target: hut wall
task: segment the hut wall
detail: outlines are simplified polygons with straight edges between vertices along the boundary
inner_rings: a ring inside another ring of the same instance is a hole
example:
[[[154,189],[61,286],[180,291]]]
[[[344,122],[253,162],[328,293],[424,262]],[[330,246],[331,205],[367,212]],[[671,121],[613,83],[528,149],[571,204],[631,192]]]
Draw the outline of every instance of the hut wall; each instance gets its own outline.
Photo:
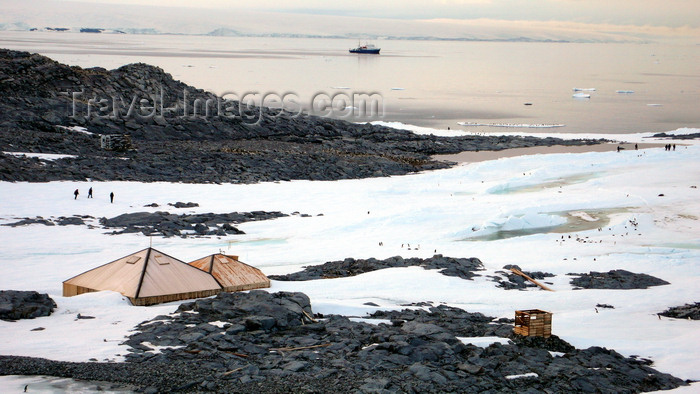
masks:
[[[223,291],[228,292],[232,292],[250,290],[263,288],[267,288],[271,287],[270,281],[269,280],[265,281],[260,281],[256,283],[252,283],[232,286],[225,286]]]
[[[63,296],[66,297],[74,296],[86,293],[100,291],[98,290],[89,288],[81,286],[65,283],[63,283]]]
[[[197,298],[201,298],[213,296],[221,292],[221,289],[214,289],[210,290],[173,294],[138,298],[128,297],[133,306],[145,306],[169,302],[192,299]]]

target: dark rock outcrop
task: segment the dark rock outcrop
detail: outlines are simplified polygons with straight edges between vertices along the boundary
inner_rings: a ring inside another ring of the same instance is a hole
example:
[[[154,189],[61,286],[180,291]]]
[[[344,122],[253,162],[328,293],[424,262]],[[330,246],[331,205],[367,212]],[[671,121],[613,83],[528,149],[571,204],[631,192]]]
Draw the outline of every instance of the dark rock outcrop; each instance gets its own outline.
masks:
[[[106,229],[112,229],[112,235],[140,232],[145,235],[150,236],[157,235],[166,237],[175,236],[184,237],[221,236],[245,234],[234,225],[252,221],[269,220],[290,215],[279,212],[272,212],[258,211],[248,212],[185,214],[180,215],[162,211],[155,212],[141,212],[127,213],[111,218],[99,218],[99,223]],[[96,219],[88,215],[77,215],[69,217],[49,217],[23,218],[16,222],[7,223],[2,225],[13,227],[36,224],[40,224],[48,226],[86,225],[84,219]],[[89,228],[100,228],[92,224],[87,224]],[[305,218],[311,215],[300,215]]]
[[[106,228],[122,228],[111,233],[118,234],[141,232],[145,235],[179,236],[188,237],[187,231],[192,231],[198,236],[221,236],[243,234],[245,233],[233,225],[253,221],[268,220],[276,218],[289,216],[280,212],[264,212],[264,211],[221,213],[184,214],[180,215],[162,211],[155,212],[143,212],[127,213],[111,218],[100,218],[100,224]]]
[[[680,140],[693,139],[699,139],[700,137],[700,133],[675,134],[670,134],[663,132],[661,133],[657,133],[653,135],[652,134],[652,138],[676,139]]]
[[[185,203],[183,202],[177,202],[175,204],[171,203],[167,204],[176,208],[188,208],[199,207],[199,205],[198,203],[190,202]]]
[[[313,315],[308,297],[300,293],[266,293],[261,290],[248,293],[222,293],[213,298],[182,304],[174,314],[160,316],[139,325],[125,343],[130,349],[126,363],[70,363],[20,357],[0,356],[0,374],[41,374],[131,384],[146,392],[252,392],[269,393],[292,392],[481,392],[502,393],[523,392],[574,392],[631,393],[675,388],[687,382],[651,369],[648,361],[624,357],[613,350],[597,347],[579,350],[559,338],[521,338],[512,336],[512,323],[446,306],[431,307],[428,311],[420,309],[375,313],[366,320],[391,319],[391,324],[370,324],[335,315]],[[511,337],[505,344],[495,343],[485,347],[476,346],[457,337],[476,337],[502,335]]]
[[[575,145],[600,143],[593,140],[564,140],[552,138],[485,136],[439,137],[372,125],[286,112],[268,108],[240,105],[175,80],[160,68],[142,64],[130,64],[111,71],[100,68],[85,69],[67,66],[40,55],[0,49],[0,152],[27,152],[64,154],[76,156],[51,160],[0,154],[0,181],[106,180],[157,181],[200,183],[248,183],[297,179],[332,180],[397,175],[448,167],[452,164],[432,160],[431,155],[478,150],[493,150],[542,145]],[[105,135],[128,135],[135,149],[123,152],[101,150],[101,137]]]
[[[570,281],[571,284],[579,288],[592,289],[645,289],[652,286],[666,285],[670,283],[661,279],[642,273],[634,273],[624,270],[617,269],[606,272],[595,272],[576,274],[578,273],[570,273],[567,275],[578,276]]]
[[[693,304],[687,304],[682,306],[678,306],[672,307],[663,312],[658,313],[663,316],[681,319],[700,320],[700,303],[695,303]]]
[[[507,290],[514,290],[512,289],[524,290],[530,288],[535,288],[539,289],[539,287],[533,283],[527,280],[523,277],[512,272],[510,269],[514,268],[522,272],[535,280],[541,280],[550,277],[554,277],[554,274],[537,271],[524,271],[517,265],[507,265],[503,267],[503,271],[496,271],[496,273],[500,275],[490,277],[492,280],[497,283],[497,287],[503,288]]]
[[[31,319],[44,316],[49,316],[57,306],[55,302],[46,294],[42,294],[35,291],[0,290],[0,320],[8,320]]]
[[[365,259],[346,258],[345,260],[328,262],[321,265],[307,267],[302,271],[285,275],[275,275],[269,276],[270,279],[284,281],[301,281],[328,278],[334,278],[354,276],[364,273],[387,268],[418,266],[428,269],[439,269],[443,275],[458,277],[464,279],[470,279],[475,276],[480,276],[474,272],[484,269],[481,261],[477,258],[458,258],[444,257],[439,254],[427,259],[415,258],[404,259],[400,255],[382,260],[373,258]]]

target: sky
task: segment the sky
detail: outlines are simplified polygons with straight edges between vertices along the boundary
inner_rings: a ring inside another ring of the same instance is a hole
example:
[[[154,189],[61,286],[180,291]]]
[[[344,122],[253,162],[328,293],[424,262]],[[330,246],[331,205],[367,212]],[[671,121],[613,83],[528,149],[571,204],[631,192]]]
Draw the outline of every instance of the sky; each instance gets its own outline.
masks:
[[[159,33],[190,34],[207,34],[219,29],[228,29],[248,35],[307,35],[331,37],[430,37],[444,39],[514,40],[521,39],[590,42],[646,42],[658,39],[684,39],[696,44],[700,38],[700,1],[696,0],[365,0],[343,1],[294,0],[290,1],[268,0],[91,0],[34,0],[30,1],[0,0],[0,30],[26,30],[33,27],[98,27],[142,34],[147,30]]]
[[[325,0],[295,0],[291,1],[269,0],[244,1],[236,0],[96,0],[91,3],[135,4],[172,7],[215,8],[257,10],[294,13],[381,18],[402,19],[480,19],[542,21],[565,21],[585,23],[625,25],[645,25],[675,27],[687,26],[700,28],[700,2],[696,0],[378,0],[357,0],[351,1]]]

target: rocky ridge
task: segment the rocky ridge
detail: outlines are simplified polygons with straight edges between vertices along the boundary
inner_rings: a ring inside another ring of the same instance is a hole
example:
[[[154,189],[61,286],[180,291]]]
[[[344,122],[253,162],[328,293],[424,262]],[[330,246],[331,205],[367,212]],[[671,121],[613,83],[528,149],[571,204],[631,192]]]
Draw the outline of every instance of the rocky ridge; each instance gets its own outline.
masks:
[[[555,275],[550,273],[538,271],[524,271],[517,265],[507,265],[503,267],[503,271],[496,271],[496,275],[491,277],[493,281],[498,284],[495,286],[508,290],[512,290],[514,289],[523,290],[531,288],[535,288],[539,289],[539,287],[533,283],[527,280],[523,277],[512,272],[510,269],[514,268],[522,272],[535,280],[542,280],[549,277],[554,277]]]
[[[670,283],[663,280],[647,274],[641,273],[634,273],[624,270],[618,269],[606,272],[572,273],[567,275],[578,276],[570,281],[571,285],[579,288],[590,289],[645,289],[652,286],[666,285]]]
[[[161,181],[203,183],[248,183],[297,179],[330,180],[398,175],[448,167],[452,164],[432,160],[431,155],[478,150],[493,150],[542,145],[575,145],[600,143],[593,140],[564,140],[551,138],[492,136],[439,137],[432,135],[417,135],[407,131],[314,116],[294,114],[262,107],[243,106],[236,102],[223,102],[224,110],[213,112],[222,98],[175,80],[160,68],[144,64],[131,64],[115,69],[69,67],[41,55],[9,50],[0,51],[0,152],[23,152],[73,155],[52,160],[0,153],[0,180],[39,182],[59,180],[98,180]],[[135,149],[124,152],[107,151],[100,148],[100,137],[106,134],[129,134]],[[208,116],[204,107],[208,99],[211,104]],[[200,105],[198,114],[193,113],[195,105]]]
[[[400,255],[381,260],[373,258],[361,259],[347,258],[341,261],[334,261],[314,266],[308,266],[302,271],[284,275],[275,275],[269,276],[270,279],[284,281],[300,281],[354,276],[364,273],[387,268],[418,266],[428,269],[439,269],[441,274],[448,276],[453,276],[468,280],[476,276],[481,276],[475,272],[484,270],[482,262],[477,258],[458,258],[446,257],[439,254],[427,259],[415,258],[404,259]]]
[[[111,229],[110,235],[134,233],[141,233],[147,236],[158,236],[169,237],[173,236],[186,237],[222,236],[245,234],[242,230],[237,229],[236,225],[247,222],[266,220],[290,216],[276,211],[271,212],[259,211],[248,212],[173,214],[165,211],[155,212],[139,212],[127,213],[111,218],[102,217],[98,219],[103,229]],[[87,215],[72,216],[23,218],[15,222],[6,223],[1,225],[13,227],[35,224],[40,224],[48,226],[86,225],[90,228],[100,228],[96,225],[87,223],[84,221],[95,221],[94,217]],[[302,217],[309,217],[309,214],[301,214]]]
[[[663,312],[659,313],[660,315],[673,318],[695,320],[700,320],[700,303],[697,302],[693,304],[687,304],[682,306],[678,306],[672,307]]]
[[[555,336],[548,338],[525,338],[513,336],[511,322],[446,306],[375,313],[359,323],[342,316],[314,314],[307,296],[301,293],[269,293],[257,290],[246,293],[221,293],[215,297],[182,304],[175,313],[160,316],[139,325],[125,343],[130,348],[126,363],[71,363],[21,357],[0,356],[0,374],[43,374],[134,385],[144,392],[258,392],[262,393],[309,392],[415,393],[420,392],[579,392],[630,393],[676,388],[686,382],[650,368],[648,360],[623,357],[615,351],[599,347],[579,350]],[[469,337],[502,337],[500,341],[484,347],[471,344]]]

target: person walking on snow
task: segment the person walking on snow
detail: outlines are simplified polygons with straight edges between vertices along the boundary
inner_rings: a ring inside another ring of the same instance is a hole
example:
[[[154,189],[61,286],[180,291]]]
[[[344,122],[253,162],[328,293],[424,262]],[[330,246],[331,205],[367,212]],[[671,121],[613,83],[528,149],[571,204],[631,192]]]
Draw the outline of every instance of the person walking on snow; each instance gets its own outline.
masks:
[[[110,203],[113,203],[114,195],[114,193],[112,192],[110,192]]]
[[[76,201],[79,194],[79,190],[77,189],[76,188],[73,194],[74,194],[74,199],[76,199]]]
[[[88,193],[88,198],[93,198],[93,191],[92,187],[90,187]]]

